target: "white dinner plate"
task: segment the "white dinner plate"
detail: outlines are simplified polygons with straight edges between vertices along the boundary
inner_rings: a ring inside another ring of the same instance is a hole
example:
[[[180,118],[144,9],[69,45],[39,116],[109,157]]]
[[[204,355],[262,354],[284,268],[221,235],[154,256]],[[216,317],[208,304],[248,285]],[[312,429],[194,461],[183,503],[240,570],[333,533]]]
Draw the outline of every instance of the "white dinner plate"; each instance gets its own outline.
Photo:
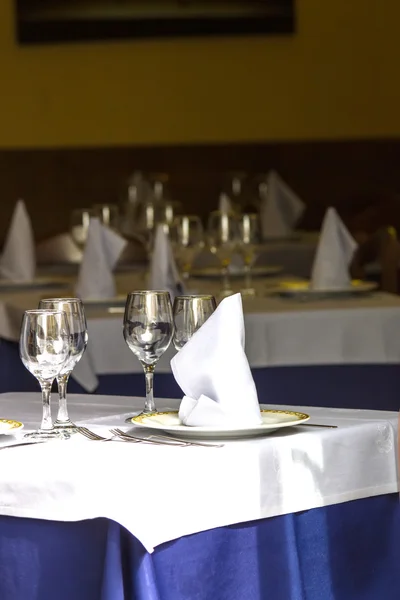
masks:
[[[24,291],[44,289],[58,289],[63,288],[68,286],[68,283],[64,281],[59,281],[49,278],[36,278],[31,281],[13,281],[5,279],[0,279],[0,292],[7,292]]]
[[[280,296],[287,297],[303,297],[307,296],[311,298],[327,297],[350,296],[367,294],[373,291],[377,288],[377,284],[375,282],[371,282],[358,280],[353,280],[350,285],[342,288],[332,289],[313,289],[309,281],[297,282],[281,282],[277,288],[277,292]]]
[[[268,277],[276,275],[283,271],[283,267],[279,265],[266,265],[264,266],[256,266],[251,269],[251,274],[253,278],[257,278]],[[202,268],[191,269],[190,276],[194,278],[205,278],[220,279],[222,276],[222,271],[220,267],[206,267]],[[245,275],[245,270],[243,266],[238,268],[235,268],[229,271],[229,276],[233,278],[243,278]]]
[[[156,413],[144,414],[133,417],[131,420],[134,425],[142,428],[154,430],[161,430],[162,432],[182,438],[201,439],[237,439],[264,436],[269,434],[281,428],[299,425],[309,420],[310,416],[304,413],[282,410],[273,410],[261,409],[262,424],[244,428],[236,428],[222,429],[219,427],[191,427],[183,425],[179,419],[177,411],[172,411]]]
[[[0,419],[0,435],[10,435],[14,434],[24,428],[24,424],[18,421],[5,419]]]

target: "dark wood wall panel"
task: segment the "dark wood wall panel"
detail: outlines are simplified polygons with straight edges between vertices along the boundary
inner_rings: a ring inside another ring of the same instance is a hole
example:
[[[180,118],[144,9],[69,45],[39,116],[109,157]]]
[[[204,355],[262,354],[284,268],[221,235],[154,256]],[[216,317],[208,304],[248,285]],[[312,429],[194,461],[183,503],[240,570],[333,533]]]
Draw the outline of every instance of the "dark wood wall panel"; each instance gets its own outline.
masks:
[[[347,222],[369,204],[389,205],[400,226],[400,168],[400,140],[366,140],[364,141],[245,144],[201,146],[103,148],[38,150],[0,150],[0,174],[1,206],[0,239],[3,239],[15,200],[19,197],[24,198],[31,214],[37,238],[41,239],[67,229],[71,208],[91,205],[96,202],[119,202],[129,175],[135,170],[169,173],[171,190],[175,198],[181,201],[190,212],[197,212],[203,216],[216,207],[223,174],[228,171],[243,170],[253,174],[275,168],[307,203],[307,209],[302,226],[311,229],[319,227],[325,208],[334,204]]]

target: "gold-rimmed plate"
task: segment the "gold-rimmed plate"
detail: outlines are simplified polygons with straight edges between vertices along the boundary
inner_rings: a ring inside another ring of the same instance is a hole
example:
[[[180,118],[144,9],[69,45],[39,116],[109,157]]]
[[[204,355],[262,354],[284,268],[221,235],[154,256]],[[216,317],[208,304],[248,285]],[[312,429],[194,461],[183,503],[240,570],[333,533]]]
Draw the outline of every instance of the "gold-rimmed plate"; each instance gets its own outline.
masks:
[[[279,283],[276,292],[283,297],[290,297],[294,298],[299,297],[321,298],[342,296],[347,297],[357,295],[369,294],[377,288],[377,284],[373,282],[358,280],[352,280],[348,286],[331,289],[316,289],[312,287],[310,281],[283,281]]]
[[[308,421],[310,417],[304,413],[283,410],[263,409],[260,411],[262,420],[261,424],[249,427],[240,428],[202,427],[191,427],[183,425],[180,420],[177,411],[171,411],[156,413],[143,414],[136,416],[131,419],[132,424],[145,429],[153,430],[159,430],[170,435],[175,435],[181,438],[194,439],[237,439],[257,437],[268,435],[279,429],[302,424]]]
[[[13,420],[5,419],[0,419],[0,435],[12,435],[23,429],[24,425],[21,422]]]

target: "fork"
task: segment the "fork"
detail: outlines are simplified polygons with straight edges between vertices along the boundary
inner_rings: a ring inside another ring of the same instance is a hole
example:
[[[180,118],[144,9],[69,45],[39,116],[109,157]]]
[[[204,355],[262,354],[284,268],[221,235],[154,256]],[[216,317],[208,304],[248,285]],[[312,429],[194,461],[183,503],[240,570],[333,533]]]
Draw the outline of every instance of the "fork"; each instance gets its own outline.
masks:
[[[81,434],[88,439],[94,441],[113,441],[109,438],[106,438],[90,430],[85,427],[76,427],[77,432]]]
[[[181,438],[173,437],[169,437],[160,435],[154,436],[149,436],[148,438],[144,438],[136,437],[132,435],[117,428],[111,430],[112,434],[122,439],[127,439],[134,440],[156,444],[161,445],[191,446],[208,447],[223,447],[223,444],[216,444],[196,442],[192,442]]]

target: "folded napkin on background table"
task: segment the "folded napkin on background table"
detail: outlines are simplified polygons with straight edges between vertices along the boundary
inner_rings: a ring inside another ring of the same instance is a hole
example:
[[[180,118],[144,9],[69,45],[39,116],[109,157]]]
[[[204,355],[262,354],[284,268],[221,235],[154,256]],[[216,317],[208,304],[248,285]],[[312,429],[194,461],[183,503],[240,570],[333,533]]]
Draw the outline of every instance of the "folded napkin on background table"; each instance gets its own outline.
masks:
[[[35,275],[36,265],[34,236],[30,218],[23,200],[19,200],[16,204],[8,231],[0,264],[0,272],[3,277],[15,281],[32,281]]]
[[[305,204],[275,171],[271,171],[268,175],[265,184],[261,186],[260,190],[261,202],[261,217],[262,233],[264,238],[282,238],[289,237],[302,214],[305,208]]]
[[[157,226],[150,268],[149,289],[154,290],[165,290],[169,292],[172,300],[178,295],[184,294],[185,290],[178,271],[173,254],[170,240],[161,223]]]
[[[357,244],[341,220],[335,209],[331,207],[326,211],[321,230],[320,238],[312,270],[311,281],[311,287],[317,290],[342,289],[348,287],[351,281],[349,271],[349,266],[356,248]]]
[[[76,292],[79,297],[83,299],[106,299],[116,297],[116,290],[113,272],[120,255],[127,243],[122,237],[107,227],[101,224],[100,220],[96,218],[92,218],[89,225],[88,234],[81,266],[79,272]]]
[[[224,428],[253,426],[261,423],[259,404],[255,385],[244,349],[244,322],[241,295],[236,294],[223,300],[216,310],[171,361],[171,367],[175,378],[185,395],[180,405],[179,418],[186,426],[218,426]]]

